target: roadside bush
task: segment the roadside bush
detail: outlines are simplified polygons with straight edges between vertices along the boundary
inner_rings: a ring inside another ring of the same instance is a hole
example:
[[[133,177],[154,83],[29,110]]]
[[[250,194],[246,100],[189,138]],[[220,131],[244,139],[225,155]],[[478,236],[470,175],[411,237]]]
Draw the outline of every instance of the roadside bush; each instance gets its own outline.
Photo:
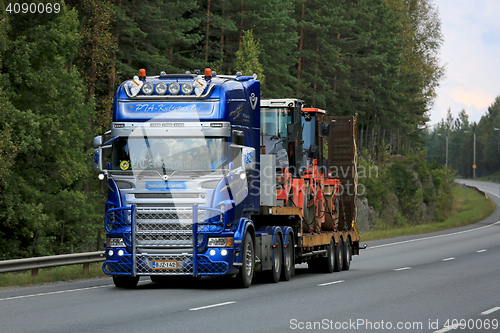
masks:
[[[369,206],[375,210],[382,221],[381,226],[388,227],[401,227],[426,223],[443,221],[449,213],[452,205],[452,186],[455,174],[453,170],[434,163],[427,162],[423,153],[418,153],[405,156],[388,156],[383,163],[378,163],[368,158],[359,158],[359,165],[362,170],[376,169],[378,174],[359,178],[360,184],[364,185],[365,190],[364,195],[368,200]]]

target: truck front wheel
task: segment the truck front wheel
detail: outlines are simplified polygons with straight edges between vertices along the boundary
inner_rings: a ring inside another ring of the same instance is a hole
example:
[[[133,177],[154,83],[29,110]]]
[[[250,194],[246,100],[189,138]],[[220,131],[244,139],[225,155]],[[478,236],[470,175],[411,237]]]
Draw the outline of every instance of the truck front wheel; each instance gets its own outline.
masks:
[[[252,238],[250,234],[246,233],[244,237],[241,255],[242,257],[242,266],[239,275],[242,287],[247,288],[251,285],[254,273],[255,261],[255,257],[254,246]]]
[[[116,287],[119,288],[132,289],[136,287],[138,283],[139,279],[139,276],[134,277],[130,276],[113,276],[113,281]]]

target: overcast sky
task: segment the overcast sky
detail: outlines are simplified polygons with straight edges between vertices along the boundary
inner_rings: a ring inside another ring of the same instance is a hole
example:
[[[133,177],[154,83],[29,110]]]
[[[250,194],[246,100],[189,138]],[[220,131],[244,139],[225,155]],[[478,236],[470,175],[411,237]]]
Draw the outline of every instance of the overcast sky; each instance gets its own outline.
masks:
[[[437,98],[434,106],[430,113],[430,126],[437,123],[446,116],[447,109],[451,108],[454,119],[462,109],[466,110],[470,120],[478,122],[485,113],[496,97],[500,95],[500,0],[433,0],[440,13],[444,41],[440,56],[442,64],[446,64],[446,77],[440,81],[440,86],[437,90]]]

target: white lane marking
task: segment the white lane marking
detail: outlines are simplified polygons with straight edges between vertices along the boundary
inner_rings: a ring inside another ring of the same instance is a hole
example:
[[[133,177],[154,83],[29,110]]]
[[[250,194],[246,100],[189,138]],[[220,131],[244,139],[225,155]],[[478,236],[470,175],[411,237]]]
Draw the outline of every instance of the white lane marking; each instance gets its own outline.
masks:
[[[481,315],[487,315],[497,311],[500,310],[500,307],[495,307],[493,308],[488,310],[481,313]]]
[[[72,292],[88,290],[103,288],[112,286],[114,285],[108,284],[110,285],[106,285],[91,287],[83,288],[67,290],[57,291],[44,293],[34,294],[19,296],[11,297],[0,299],[0,301],[1,301],[26,298],[39,296],[43,296],[48,295],[65,293]]]
[[[448,234],[433,236],[428,237],[420,238],[404,241],[386,244],[384,244],[376,246],[368,246],[366,250],[385,247],[393,245],[398,245],[413,242],[425,240],[450,236],[464,233],[469,232],[476,231],[496,225],[500,223],[500,221],[497,221],[497,222],[484,226],[473,229],[457,232]]]
[[[211,308],[227,305],[237,303],[234,301],[230,302],[227,302],[215,304],[201,307],[195,308],[188,309],[191,311],[196,311]]]
[[[484,249],[477,251],[477,253],[482,253],[487,251],[487,249]]]
[[[317,286],[325,286],[335,284],[342,283],[346,281],[344,280],[338,280],[340,281],[336,281],[327,283],[320,284]]]
[[[433,332],[436,333],[443,333],[447,332],[451,330],[457,329],[459,326],[459,324],[453,324],[453,325],[445,327],[439,330]]]
[[[404,267],[402,268],[394,269],[394,271],[399,271],[408,270],[412,268],[410,267]]]
[[[446,258],[441,260],[445,262],[446,261],[454,260],[456,258],[454,257],[449,257],[451,258]]]

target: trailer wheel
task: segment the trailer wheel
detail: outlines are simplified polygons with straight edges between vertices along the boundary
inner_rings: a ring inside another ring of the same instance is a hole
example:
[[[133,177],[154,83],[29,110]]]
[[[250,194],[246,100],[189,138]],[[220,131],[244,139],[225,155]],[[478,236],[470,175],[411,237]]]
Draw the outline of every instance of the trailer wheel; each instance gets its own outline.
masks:
[[[254,273],[255,259],[254,244],[251,235],[247,232],[244,237],[241,255],[242,257],[242,266],[239,273],[238,272],[239,277],[242,287],[247,288],[251,285]]]
[[[136,287],[138,283],[139,279],[139,276],[134,277],[128,276],[113,276],[113,281],[116,287],[119,288],[132,289]]]
[[[347,239],[344,243],[343,248],[343,264],[342,269],[346,271],[350,269],[350,264],[352,259],[351,250],[350,240],[348,237]]]
[[[278,283],[280,280],[282,270],[283,262],[283,248],[281,239],[280,235],[276,235],[275,238],[276,240],[274,245],[273,256],[273,260],[271,274],[271,282]]]
[[[288,235],[286,243],[286,245],[282,273],[281,280],[285,281],[289,281],[291,278],[295,262],[294,261],[294,253],[293,242],[291,239],[291,235]]]
[[[335,265],[335,246],[334,239],[332,238],[327,248],[327,255],[324,266],[324,269],[326,273],[331,273],[334,271]]]
[[[342,271],[343,261],[343,242],[341,238],[340,238],[338,243],[335,247],[335,261],[334,270],[335,272],[339,272]]]

